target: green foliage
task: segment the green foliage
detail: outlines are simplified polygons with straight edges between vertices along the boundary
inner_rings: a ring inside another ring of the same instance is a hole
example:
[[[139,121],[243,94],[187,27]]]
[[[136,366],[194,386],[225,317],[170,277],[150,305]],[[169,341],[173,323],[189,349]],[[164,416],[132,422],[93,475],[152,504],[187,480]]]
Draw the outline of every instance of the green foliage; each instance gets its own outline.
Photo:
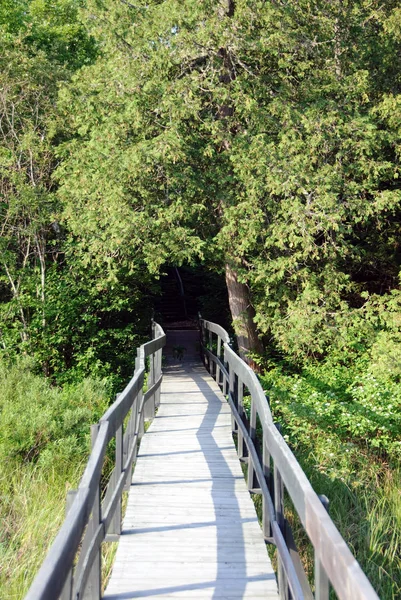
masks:
[[[88,34],[86,25],[80,20],[79,11],[85,4],[84,0],[59,0],[50,3],[43,0],[23,0],[13,1],[3,0],[0,4],[0,30],[6,34],[6,39],[12,40],[13,36],[17,36],[17,42],[25,49],[25,53],[32,56],[43,50],[54,68],[57,63],[65,65],[69,69],[74,70],[93,61],[97,53],[97,49],[93,39]]]
[[[46,314],[47,327],[42,331],[39,316],[31,322],[36,346],[31,352],[39,363],[46,366],[50,375],[58,381],[79,381],[85,376],[106,377],[113,382],[115,389],[122,386],[132,375],[136,349],[150,334],[151,306],[149,294],[153,287],[144,285],[133,285],[130,277],[120,271],[115,282],[111,282],[106,275],[94,267],[90,268],[84,266],[71,253],[67,259],[67,264],[62,267],[54,267],[48,271]]]
[[[96,64],[82,71],[62,93],[61,102],[72,138],[58,150],[63,161],[57,171],[65,219],[79,240],[101,264],[118,263],[132,267],[144,263],[151,272],[157,272],[163,264],[202,261],[220,271],[227,258],[234,264],[240,279],[250,287],[259,329],[285,353],[299,358],[324,356],[336,340],[341,324],[364,303],[364,292],[380,294],[396,287],[400,261],[397,227],[401,196],[398,179],[398,151],[400,135],[397,105],[399,78],[393,61],[399,50],[393,2],[383,7],[377,2],[281,4],[237,1],[230,16],[221,4],[208,6],[170,0],[165,2],[113,3],[90,3],[91,31],[103,52]]]
[[[401,451],[401,398],[399,360],[401,344],[400,293],[394,290],[391,294],[383,296],[370,296],[362,307],[337,319],[336,340],[331,344],[328,356],[320,362],[310,360],[291,370],[288,363],[277,367],[277,357],[270,361],[271,369],[261,379],[269,391],[274,412],[280,414],[286,424],[291,442],[291,431],[295,432],[298,442],[302,438],[304,444],[317,428],[329,437],[333,436],[334,442],[346,452],[348,443],[356,444],[360,449],[368,449],[375,455],[395,463],[399,459]]]
[[[2,80],[0,117],[2,124],[0,135],[0,255],[0,352],[10,359],[22,352],[34,357],[37,365],[45,374],[59,381],[77,381],[88,375],[111,376],[119,383],[132,371],[132,352],[144,330],[143,319],[149,318],[150,308],[141,308],[147,301],[147,291],[139,298],[138,285],[130,286],[130,274],[113,267],[113,278],[102,270],[91,268],[91,256],[87,254],[84,259],[60,222],[61,205],[56,197],[52,173],[56,162],[55,145],[66,135],[55,104],[59,86],[71,77],[73,70],[94,60],[97,49],[78,13],[84,2],[74,0],[59,0],[50,4],[39,0],[2,4],[0,14],[0,36],[4,49],[0,61]]]
[[[304,368],[299,375],[285,375],[276,369],[263,376],[263,382],[267,387],[275,414],[279,415],[285,424],[291,442],[293,431],[298,441],[305,443],[316,428],[326,432],[327,437],[333,436],[333,446],[341,446],[344,452],[348,452],[348,445],[356,444],[363,449],[369,448],[372,453],[396,461],[401,455],[401,396],[399,385],[387,380],[379,379],[367,369],[367,361],[360,361],[357,367],[338,365],[333,365],[328,361],[320,365],[310,365]]]

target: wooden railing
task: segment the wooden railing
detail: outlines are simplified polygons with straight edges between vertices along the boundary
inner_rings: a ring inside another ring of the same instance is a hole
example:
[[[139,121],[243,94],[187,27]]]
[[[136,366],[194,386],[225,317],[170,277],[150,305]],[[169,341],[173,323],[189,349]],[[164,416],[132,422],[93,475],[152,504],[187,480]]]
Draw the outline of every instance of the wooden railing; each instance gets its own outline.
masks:
[[[92,450],[78,489],[69,493],[67,500],[67,516],[38,573],[27,595],[25,600],[82,600],[98,600],[101,596],[101,545],[103,541],[116,541],[121,531],[121,502],[123,490],[130,488],[132,465],[136,458],[138,443],[144,431],[144,421],[152,419],[160,402],[162,349],[165,344],[166,337],[161,327],[153,322],[152,329],[153,339],[138,348],[133,378],[96,425],[92,425]],[[115,440],[115,464],[102,498],[100,481],[104,478],[103,469],[107,448],[111,440]],[[147,390],[143,392],[145,382],[146,358],[149,362]]]
[[[277,549],[277,570],[279,595],[282,600],[328,600],[331,584],[340,600],[379,600],[376,593],[332,521],[324,505],[324,499],[317,496],[302,469],[274,423],[266,396],[254,372],[231,348],[229,335],[222,327],[201,318],[201,347],[204,364],[220,386],[226,396],[232,412],[233,431],[237,436],[237,446],[239,459],[247,463],[247,480],[249,492],[262,494],[262,526],[266,541],[275,545]],[[286,518],[287,493],[314,550],[314,586],[310,586],[301,562],[290,526]],[[244,390],[247,396],[247,408],[244,407]]]

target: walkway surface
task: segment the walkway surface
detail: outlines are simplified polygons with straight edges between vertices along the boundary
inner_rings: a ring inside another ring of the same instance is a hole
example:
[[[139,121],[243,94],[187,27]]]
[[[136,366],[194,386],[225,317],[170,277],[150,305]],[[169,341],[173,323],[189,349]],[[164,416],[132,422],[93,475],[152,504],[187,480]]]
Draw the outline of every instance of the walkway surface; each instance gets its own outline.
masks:
[[[250,598],[278,599],[276,581],[267,553],[252,501],[248,492],[232,438],[230,409],[217,385],[201,364],[189,362],[165,368],[160,407],[156,417],[142,440],[135,470],[114,567],[105,595],[106,600],[128,600],[132,598],[233,599]]]

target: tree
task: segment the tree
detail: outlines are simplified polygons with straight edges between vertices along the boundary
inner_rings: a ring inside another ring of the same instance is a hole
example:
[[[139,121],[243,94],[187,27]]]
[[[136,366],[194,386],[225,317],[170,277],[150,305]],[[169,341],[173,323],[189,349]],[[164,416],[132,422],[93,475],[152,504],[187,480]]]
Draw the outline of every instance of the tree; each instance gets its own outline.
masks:
[[[230,157],[233,139],[239,126],[231,95],[236,79],[225,44],[235,37],[234,4],[230,2],[223,6],[196,6],[193,1],[180,4],[169,2],[139,6],[103,4],[100,10],[90,6],[92,20],[97,24],[96,34],[103,49],[103,57],[92,67],[84,71],[66,93],[65,106],[75,105],[70,125],[76,137],[66,146],[62,164],[58,171],[62,186],[61,198],[68,205],[66,216],[72,229],[91,248],[93,256],[116,256],[132,265],[143,262],[155,273],[166,262],[177,264],[198,258],[226,268],[226,279],[234,321],[237,325],[240,349],[244,353],[261,348],[253,320],[253,312],[245,270],[239,275],[240,258],[231,253],[231,246],[218,236],[236,200],[236,183]],[[77,218],[78,213],[88,215],[85,220]],[[108,92],[102,92],[107,79]],[[203,24],[206,13],[211,15]]]
[[[339,320],[363,301],[361,294],[368,284],[357,284],[355,273],[368,270],[373,248],[379,239],[385,257],[390,255],[381,231],[392,227],[388,214],[399,211],[398,167],[393,145],[377,109],[384,91],[394,87],[394,58],[398,41],[389,42],[385,27],[396,3],[381,7],[378,2],[306,2],[288,3],[229,1],[214,3],[163,1],[143,2],[94,2],[87,6],[93,33],[102,51],[97,63],[82,70],[64,93],[63,101],[72,139],[59,150],[63,162],[58,170],[66,221],[95,261],[105,262],[112,268],[125,263],[133,272],[143,263],[155,274],[167,262],[178,264],[197,258],[216,268],[225,267],[230,304],[242,354],[261,349],[254,322],[284,350],[296,355],[323,354],[332,341]]]
[[[69,78],[72,68],[92,59],[96,53],[94,44],[78,21],[78,3],[73,0],[61,0],[48,7],[38,0],[25,1],[3,4],[0,11],[0,42],[3,50],[0,60],[2,83],[0,91],[0,216],[1,236],[0,240],[1,260],[0,268],[1,298],[1,343],[4,351],[10,354],[20,345],[28,351],[32,330],[32,319],[40,318],[39,335],[43,335],[47,325],[46,310],[46,285],[48,266],[56,261],[61,252],[61,231],[57,222],[58,202],[54,194],[54,184],[51,177],[56,161],[54,153],[53,124],[57,117],[55,107],[58,85]]]

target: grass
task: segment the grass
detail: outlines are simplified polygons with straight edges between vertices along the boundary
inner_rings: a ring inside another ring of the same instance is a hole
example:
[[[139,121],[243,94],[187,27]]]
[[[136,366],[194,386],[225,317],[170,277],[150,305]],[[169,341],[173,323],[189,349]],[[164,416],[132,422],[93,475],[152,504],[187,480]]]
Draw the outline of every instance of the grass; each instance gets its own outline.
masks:
[[[0,477],[0,487],[2,491],[0,503],[0,586],[2,597],[11,600],[18,600],[25,595],[49,548],[65,516],[65,502],[66,492],[77,484],[83,466],[82,462],[68,473],[62,474],[54,470],[45,471],[40,468],[27,469],[20,465],[15,465],[12,472],[3,465]]]
[[[327,477],[317,455],[313,454],[313,463],[305,450],[304,454],[298,449],[296,453],[298,459],[316,492],[325,494],[330,500],[330,514],[334,522],[378,594],[381,600],[398,600],[401,596],[401,493],[401,475],[399,471],[389,469],[388,465],[370,461],[368,455],[350,457],[350,477],[342,480],[331,477]],[[290,499],[286,493],[285,504],[285,512],[292,529],[310,585],[314,590],[314,558],[313,549]],[[262,519],[262,503],[260,495],[252,495],[260,523]],[[276,548],[269,545],[268,550],[274,569],[276,564]],[[247,474],[247,465],[242,464],[245,478]],[[331,598],[337,598],[332,589]],[[331,468],[334,462],[332,457]]]
[[[83,461],[73,472],[61,474],[53,472],[45,474],[42,469],[34,469],[28,475],[22,468],[16,468],[12,481],[8,481],[7,486],[13,490],[12,497],[3,497],[0,506],[1,521],[0,528],[0,581],[1,597],[10,600],[20,600],[26,593],[65,517],[65,500],[67,491],[77,486],[85,465]],[[111,574],[118,543],[104,543],[102,547],[102,588],[104,592]],[[123,493],[123,515],[126,508],[128,493]],[[5,486],[4,472],[0,477],[0,485],[3,490]]]
[[[326,470],[320,468],[319,455],[304,454],[300,461],[312,484],[318,493],[324,493],[330,498],[330,513],[340,532],[350,547],[376,591],[382,600],[392,600],[400,597],[401,589],[401,500],[399,494],[400,473],[379,460],[372,460],[372,456],[355,449],[347,458],[347,463],[343,460],[339,461],[342,475],[338,478],[333,475],[336,456],[331,457],[331,471],[328,477]],[[344,470],[348,465],[348,473]]]
[[[361,372],[348,367],[334,370],[322,365],[296,374],[273,368],[261,380],[268,392],[274,417],[282,426],[282,432],[316,492],[329,497],[331,517],[381,599],[394,600],[401,598],[401,471],[399,465],[400,416],[399,387],[394,382],[382,381],[367,372]],[[292,527],[309,580],[313,585],[313,551],[290,501],[286,499],[286,515]]]
[[[90,424],[98,420],[108,405],[110,395],[107,385],[102,381],[87,379],[74,385],[66,385],[63,389],[52,386],[44,378],[33,373],[28,361],[22,360],[13,365],[0,363],[0,579],[1,597],[10,600],[18,600],[25,595],[65,517],[65,501],[68,490],[76,488],[84,469],[89,452]]]

